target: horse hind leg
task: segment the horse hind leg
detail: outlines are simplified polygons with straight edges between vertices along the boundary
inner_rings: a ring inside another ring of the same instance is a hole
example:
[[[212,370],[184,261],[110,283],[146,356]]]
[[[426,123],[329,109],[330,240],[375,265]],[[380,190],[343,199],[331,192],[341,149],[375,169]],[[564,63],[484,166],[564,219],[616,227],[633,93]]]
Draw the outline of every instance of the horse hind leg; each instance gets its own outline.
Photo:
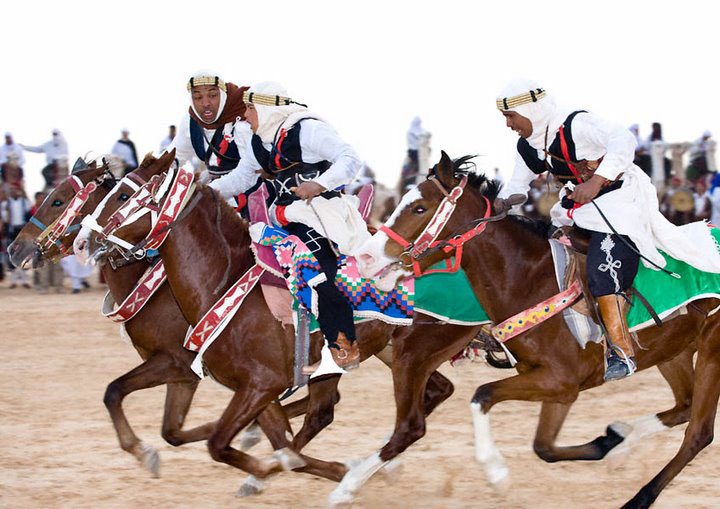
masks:
[[[694,375],[693,358],[695,347],[690,346],[673,359],[657,366],[662,375],[668,383],[673,393],[675,404],[673,408],[659,413],[642,416],[627,423],[623,422],[616,422],[611,424],[608,429],[625,436],[625,440],[609,454],[613,457],[617,457],[628,452],[632,448],[653,434],[667,430],[672,427],[688,422],[690,417],[694,383],[693,379]]]
[[[698,453],[712,442],[714,431],[714,424],[720,393],[720,320],[715,319],[711,327],[706,327],[698,341],[698,354],[694,380],[694,392],[692,401],[690,421],[685,433],[680,449],[668,464],[628,502],[623,506],[627,508],[642,508],[649,507],[656,499],[660,493]]]

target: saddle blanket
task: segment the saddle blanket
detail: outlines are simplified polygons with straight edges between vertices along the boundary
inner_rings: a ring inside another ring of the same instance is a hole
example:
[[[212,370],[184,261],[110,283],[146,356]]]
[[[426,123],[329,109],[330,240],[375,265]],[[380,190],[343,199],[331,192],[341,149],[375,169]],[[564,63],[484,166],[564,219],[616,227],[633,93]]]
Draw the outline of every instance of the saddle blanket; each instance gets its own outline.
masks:
[[[647,300],[661,319],[665,318],[692,301],[707,298],[720,298],[720,274],[704,272],[669,256],[661,251],[667,263],[665,269],[680,275],[680,279],[675,278],[661,271],[653,270],[646,267],[641,262],[633,285]],[[654,324],[649,311],[635,298],[627,314],[628,325],[631,331],[637,331]],[[711,232],[718,250],[720,250],[720,229],[711,228]],[[720,305],[710,313],[716,312]]]
[[[425,276],[403,280],[396,288],[389,292],[384,292],[377,289],[371,280],[360,277],[355,259],[340,254],[335,284],[352,305],[356,319],[378,319],[395,325],[411,325],[415,313],[422,313],[452,324],[473,325],[489,323],[489,318],[476,299],[466,275],[461,271],[454,273],[436,273]],[[317,316],[317,295],[313,288],[327,279],[318,262],[301,240],[280,228],[262,224],[251,227],[251,233],[254,241],[261,245],[272,247],[291,294],[307,309]],[[310,325],[314,329],[315,323]]]

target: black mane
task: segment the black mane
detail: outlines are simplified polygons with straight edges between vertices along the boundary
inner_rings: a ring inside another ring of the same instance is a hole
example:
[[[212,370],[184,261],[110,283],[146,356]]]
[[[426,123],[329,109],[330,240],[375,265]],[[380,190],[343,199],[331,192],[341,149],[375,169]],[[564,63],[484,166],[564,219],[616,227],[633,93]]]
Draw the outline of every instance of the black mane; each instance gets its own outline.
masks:
[[[467,155],[453,160],[453,170],[456,177],[467,176],[469,185],[478,191],[492,203],[498,195],[501,188],[502,184],[496,180],[488,178],[483,174],[475,172],[476,165],[472,160],[477,156],[473,155]],[[552,226],[550,222],[545,220],[536,220],[514,214],[510,214],[508,219],[518,224],[528,231],[542,238],[548,238],[548,234]],[[436,167],[433,167],[429,175],[436,175]]]

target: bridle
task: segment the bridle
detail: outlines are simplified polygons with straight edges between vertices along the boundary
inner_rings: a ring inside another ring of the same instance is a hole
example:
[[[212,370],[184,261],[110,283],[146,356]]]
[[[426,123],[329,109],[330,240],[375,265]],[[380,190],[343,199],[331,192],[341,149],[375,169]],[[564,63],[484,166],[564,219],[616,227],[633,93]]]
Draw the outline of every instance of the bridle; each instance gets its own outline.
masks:
[[[60,185],[67,183],[73,188],[74,194],[64,210],[50,225],[46,225],[33,215],[28,221],[42,231],[33,241],[42,257],[46,257],[51,248],[55,246],[63,257],[71,254],[71,250],[67,249],[61,242],[62,237],[67,236],[81,228],[81,223],[73,224],[93,192],[108,179],[116,180],[108,170],[84,185],[80,178],[76,175],[69,175]]]
[[[472,221],[458,228],[463,232],[454,232],[447,238],[438,242],[437,238],[449,221],[456,207],[457,202],[462,195],[468,179],[466,174],[449,193],[433,174],[427,179],[433,182],[444,195],[443,200],[426,226],[414,242],[410,242],[384,224],[379,229],[404,249],[400,255],[397,264],[404,268],[411,268],[415,277],[438,272],[455,272],[460,269],[464,244],[468,241],[484,231],[488,223],[502,219],[507,216],[507,210],[491,217],[491,204],[487,197],[483,196],[486,204],[486,209],[483,217]],[[455,251],[454,262],[446,258],[446,268],[422,272],[419,261],[439,250],[443,250],[446,254]],[[409,264],[402,261],[403,255],[409,257]]]
[[[136,190],[129,200],[112,215],[104,227],[97,224],[96,215],[94,224],[88,226],[98,233],[100,243],[107,253],[117,249],[126,260],[141,259],[151,250],[156,250],[167,238],[173,225],[188,213],[197,204],[200,195],[195,193],[194,172],[181,167],[176,175],[172,167],[168,172],[157,175],[144,185]],[[149,212],[151,213],[151,229],[147,236],[138,244],[134,245],[114,234],[120,228],[132,224]],[[195,195],[191,203],[186,207],[192,195]],[[167,194],[161,208],[159,204]],[[112,247],[107,248],[108,243],[112,243]]]

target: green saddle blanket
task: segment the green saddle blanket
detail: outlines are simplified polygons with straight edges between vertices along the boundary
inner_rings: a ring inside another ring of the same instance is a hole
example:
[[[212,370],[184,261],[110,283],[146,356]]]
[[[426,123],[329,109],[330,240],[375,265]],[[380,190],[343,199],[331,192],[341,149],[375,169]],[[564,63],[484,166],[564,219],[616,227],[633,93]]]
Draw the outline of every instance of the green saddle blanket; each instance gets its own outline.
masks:
[[[436,318],[447,323],[469,326],[490,323],[490,319],[484,309],[477,300],[465,272],[461,269],[454,273],[440,272],[425,275],[414,279],[414,311]],[[310,314],[310,330],[314,332],[320,328],[314,315]],[[446,265],[444,261],[430,267],[430,269],[443,269]],[[355,322],[365,321],[367,318],[356,316]],[[297,310],[297,299],[292,307]]]
[[[633,285],[646,299],[661,319],[668,316],[681,307],[695,300],[712,297],[720,299],[720,274],[704,272],[669,256],[661,251],[667,263],[665,268],[680,275],[679,280],[661,271],[649,269],[640,263]],[[655,324],[646,308],[635,298],[627,314],[628,325],[631,331],[636,331]],[[720,229],[712,228],[711,233],[716,241],[720,242]]]

